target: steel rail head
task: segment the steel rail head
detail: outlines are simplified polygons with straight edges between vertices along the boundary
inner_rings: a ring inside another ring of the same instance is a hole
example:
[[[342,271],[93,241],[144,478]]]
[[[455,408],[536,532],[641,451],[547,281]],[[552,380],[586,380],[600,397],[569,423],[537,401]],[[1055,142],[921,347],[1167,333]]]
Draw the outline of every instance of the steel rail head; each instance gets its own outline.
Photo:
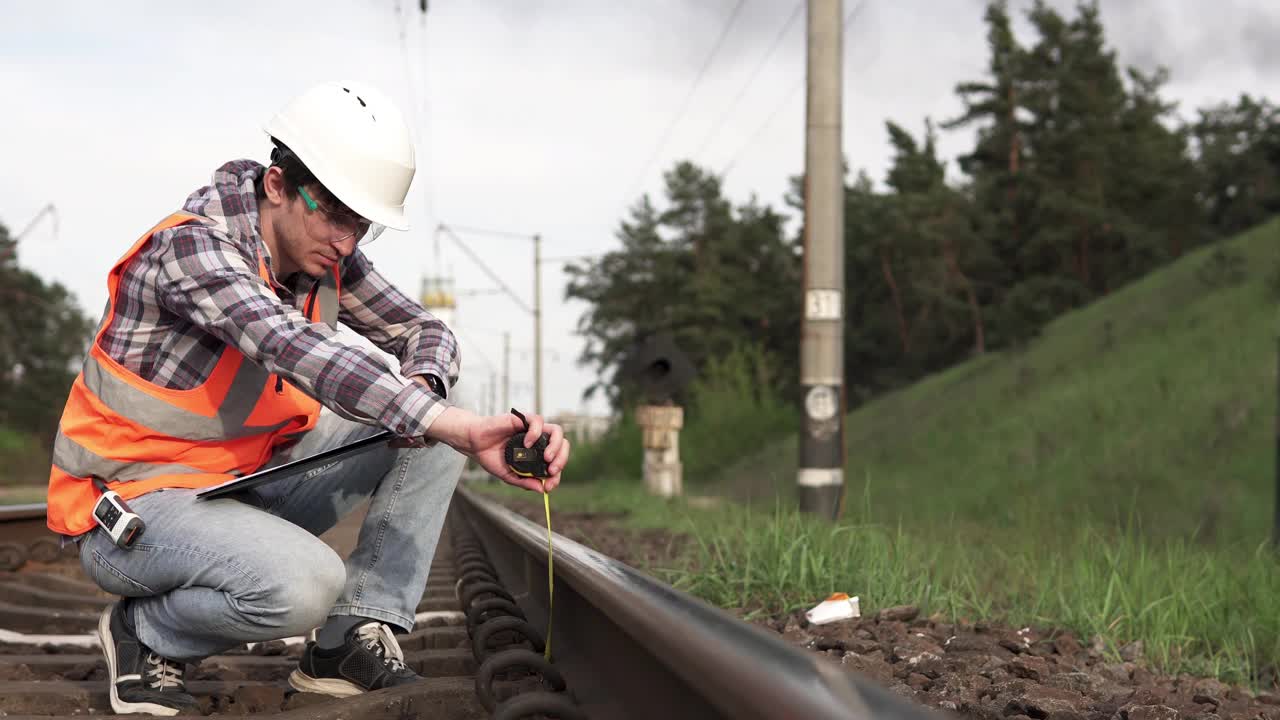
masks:
[[[16,505],[0,506],[0,523],[19,521],[42,520],[47,517],[47,505],[43,503],[34,503]]]
[[[562,584],[587,600],[627,634],[629,639],[645,650],[650,662],[664,664],[664,671],[684,681],[725,718],[782,718],[878,720],[937,720],[940,714],[902,698],[822,656],[793,647],[774,635],[559,534],[554,536],[556,597],[560,597]],[[473,491],[460,487],[457,492],[473,522],[487,525],[518,546],[525,555],[524,563],[541,563],[545,568],[547,530]],[[557,613],[556,626],[576,620]],[[626,683],[629,677],[602,678],[602,681]]]
[[[69,543],[64,547],[58,537],[51,532],[47,525],[47,506],[43,502],[18,505],[0,506],[0,570],[16,570],[24,566],[28,560],[51,563],[64,554],[73,554],[78,551],[78,547]]]

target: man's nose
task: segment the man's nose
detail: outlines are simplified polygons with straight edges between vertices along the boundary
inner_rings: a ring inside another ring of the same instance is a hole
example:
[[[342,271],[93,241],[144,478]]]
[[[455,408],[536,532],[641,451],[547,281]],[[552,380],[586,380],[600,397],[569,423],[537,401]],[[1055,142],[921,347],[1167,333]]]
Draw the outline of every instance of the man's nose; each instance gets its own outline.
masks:
[[[342,257],[347,257],[353,253],[358,243],[358,241],[354,235],[349,235],[348,237],[334,244],[334,246]]]

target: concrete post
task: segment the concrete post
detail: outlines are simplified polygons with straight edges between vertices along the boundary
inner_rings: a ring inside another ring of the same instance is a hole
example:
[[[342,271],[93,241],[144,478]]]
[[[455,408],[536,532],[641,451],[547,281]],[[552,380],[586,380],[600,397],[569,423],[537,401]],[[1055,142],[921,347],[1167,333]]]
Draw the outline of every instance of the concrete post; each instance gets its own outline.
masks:
[[[796,479],[801,510],[831,519],[839,516],[843,493],[844,439],[843,416],[845,407],[843,341],[844,270],[841,69],[842,47],[842,0],[809,0],[804,249],[803,259],[804,307],[800,353],[800,376],[803,417],[799,443],[799,469]]]
[[[642,428],[644,454],[643,477],[648,493],[662,497],[673,497],[682,495],[682,467],[679,457],[679,430],[683,424],[683,408],[676,406],[659,406],[649,405],[636,407],[637,424]]]

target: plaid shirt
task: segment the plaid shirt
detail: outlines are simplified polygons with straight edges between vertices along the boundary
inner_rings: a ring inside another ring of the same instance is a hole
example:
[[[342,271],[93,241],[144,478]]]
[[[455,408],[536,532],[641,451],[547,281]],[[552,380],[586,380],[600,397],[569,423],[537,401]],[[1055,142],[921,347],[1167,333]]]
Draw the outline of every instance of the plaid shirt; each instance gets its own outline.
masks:
[[[380,355],[341,339],[331,326],[309,322],[301,308],[315,280],[299,271],[270,286],[258,276],[258,252],[272,269],[270,254],[261,237],[254,181],[265,170],[261,164],[240,159],[223,165],[214,173],[212,185],[197,189],[186,201],[182,210],[210,219],[212,223],[185,225],[157,233],[126,267],[121,278],[114,319],[99,342],[106,354],[140,377],[162,387],[185,390],[206,382],[227,344],[236,348],[249,359],[276,373],[343,417],[386,428],[403,437],[420,437],[448,404],[407,376],[434,374],[451,387],[458,381],[460,362],[456,339],[449,328],[383,278],[359,249],[342,261],[339,321],[400,360],[400,375],[391,370]]]

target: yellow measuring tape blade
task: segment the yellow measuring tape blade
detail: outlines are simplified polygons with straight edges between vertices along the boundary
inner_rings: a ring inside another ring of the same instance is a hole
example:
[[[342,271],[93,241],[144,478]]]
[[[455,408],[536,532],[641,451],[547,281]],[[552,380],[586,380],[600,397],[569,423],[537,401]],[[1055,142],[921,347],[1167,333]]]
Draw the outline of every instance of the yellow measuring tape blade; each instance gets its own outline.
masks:
[[[552,647],[551,634],[554,609],[553,594],[554,577],[553,566],[553,554],[551,520],[548,494],[545,487],[545,479],[542,483],[547,526],[548,554],[548,621],[544,654],[545,659],[550,660]]]

